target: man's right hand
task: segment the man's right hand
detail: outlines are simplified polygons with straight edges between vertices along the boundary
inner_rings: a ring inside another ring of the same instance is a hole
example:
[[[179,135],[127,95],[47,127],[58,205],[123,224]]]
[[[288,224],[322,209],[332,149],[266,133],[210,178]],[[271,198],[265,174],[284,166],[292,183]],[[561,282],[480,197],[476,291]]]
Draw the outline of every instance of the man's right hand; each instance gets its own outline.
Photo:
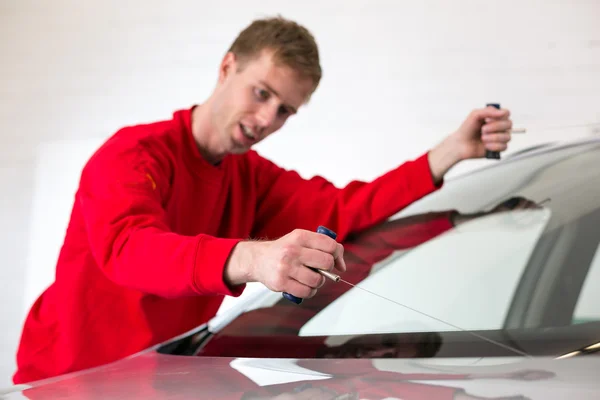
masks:
[[[298,229],[274,241],[246,241],[238,243],[232,252],[224,273],[225,282],[232,286],[252,282],[261,282],[269,289],[278,292],[286,292],[301,298],[311,298],[325,282],[325,277],[307,267],[330,271],[334,269],[338,272],[346,272],[346,266],[343,256],[344,249],[342,245],[326,235],[306,230]]]

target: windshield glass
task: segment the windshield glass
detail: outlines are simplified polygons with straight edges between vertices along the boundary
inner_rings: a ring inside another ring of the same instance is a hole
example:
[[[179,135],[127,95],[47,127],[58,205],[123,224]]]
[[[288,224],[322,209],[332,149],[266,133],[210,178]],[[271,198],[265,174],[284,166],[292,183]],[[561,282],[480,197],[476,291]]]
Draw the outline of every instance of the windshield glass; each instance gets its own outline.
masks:
[[[339,356],[350,352],[355,357],[380,355],[390,357],[442,355],[441,343],[453,342],[469,346],[455,352],[481,355],[483,341],[465,331],[476,332],[521,352],[563,352],[568,348],[592,344],[600,331],[600,256],[598,252],[600,216],[600,195],[599,146],[594,144],[541,152],[535,155],[526,154],[446,183],[442,189],[415,203],[384,223],[354,236],[344,243],[347,271],[341,278],[352,284],[328,281],[315,297],[297,305],[282,298],[281,294],[267,291],[248,305],[246,310],[227,324],[212,324],[213,334],[196,354],[244,357],[320,357]],[[516,355],[487,342],[486,351],[506,355]],[[536,342],[559,338],[561,344],[540,349]]]
[[[479,218],[443,233],[427,241],[408,253],[393,255],[374,265],[374,270],[360,282],[357,288],[352,288],[323,309],[300,328],[299,335],[333,335],[456,330],[455,326],[470,330],[501,329],[510,306],[510,301],[536,244],[540,240],[551,214],[549,208],[508,213],[501,213]],[[396,238],[403,235],[400,223],[389,234]],[[423,223],[427,225],[444,222],[433,220]],[[370,291],[393,301],[387,301],[370,293]],[[399,307],[397,302],[411,308]],[[413,310],[417,310],[428,315],[420,314]]]

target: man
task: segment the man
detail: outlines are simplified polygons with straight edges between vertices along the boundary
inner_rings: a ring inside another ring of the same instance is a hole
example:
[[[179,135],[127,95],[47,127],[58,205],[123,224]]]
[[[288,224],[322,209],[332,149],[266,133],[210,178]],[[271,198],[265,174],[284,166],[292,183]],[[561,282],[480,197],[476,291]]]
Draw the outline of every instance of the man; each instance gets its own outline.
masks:
[[[460,160],[483,157],[486,150],[505,151],[512,126],[508,111],[489,108],[472,111],[458,129],[430,151],[369,183],[356,181],[340,189],[320,177],[304,180],[295,172],[283,170],[250,148],[276,131],[309,100],[322,78],[318,50],[312,35],[303,27],[282,17],[255,21],[240,33],[220,64],[217,85],[209,98],[200,105],[175,112],[172,120],[127,127],[115,133],[90,159],[84,167],[63,246],[58,259],[55,282],[36,300],[26,320],[17,357],[18,369],[12,380],[17,384],[104,364],[127,356],[192,329],[215,315],[225,295],[240,296],[247,282],[261,282],[269,288],[304,298],[312,298],[325,279],[305,266],[344,272],[343,247],[331,238],[314,232],[318,225],[325,225],[336,231],[341,242],[349,233],[370,227],[442,186],[444,174]]]

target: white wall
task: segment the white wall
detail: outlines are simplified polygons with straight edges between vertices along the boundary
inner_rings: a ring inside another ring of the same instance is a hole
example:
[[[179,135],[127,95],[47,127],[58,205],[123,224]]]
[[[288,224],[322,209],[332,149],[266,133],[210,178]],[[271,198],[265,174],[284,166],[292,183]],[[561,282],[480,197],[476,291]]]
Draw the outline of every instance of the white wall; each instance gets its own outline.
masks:
[[[6,386],[13,368],[13,355],[19,334],[24,298],[24,289],[26,284],[27,254],[31,251],[28,234],[28,224],[30,220],[30,212],[33,195],[34,180],[31,171],[31,162],[20,162],[16,160],[7,163],[3,161],[0,165],[0,184],[2,188],[2,193],[0,197],[0,219],[1,223],[0,238],[0,290],[0,351],[0,387]]]
[[[323,81],[310,104],[279,133],[259,146],[262,153],[284,166],[297,169],[306,177],[320,172],[339,185],[354,179],[369,179],[407,159],[416,156],[457,127],[470,110],[492,100],[511,108],[516,125],[528,127],[528,135],[515,137],[511,152],[540,141],[593,134],[590,127],[551,131],[542,127],[600,122],[600,28],[597,23],[600,1],[545,1],[521,0],[486,2],[472,0],[440,1],[318,1],[287,2],[267,0],[223,2],[132,0],[126,2],[57,0],[50,2],[23,0],[0,2],[0,181],[3,187],[0,278],[0,301],[5,305],[0,312],[0,387],[8,383],[14,367],[14,352],[23,316],[34,297],[50,281],[80,168],[92,148],[122,125],[168,117],[175,110],[205,99],[213,87],[220,58],[237,33],[255,17],[279,13],[305,23],[319,41],[324,69]],[[467,162],[450,173],[457,174],[487,162]],[[316,156],[321,162],[307,161]]]

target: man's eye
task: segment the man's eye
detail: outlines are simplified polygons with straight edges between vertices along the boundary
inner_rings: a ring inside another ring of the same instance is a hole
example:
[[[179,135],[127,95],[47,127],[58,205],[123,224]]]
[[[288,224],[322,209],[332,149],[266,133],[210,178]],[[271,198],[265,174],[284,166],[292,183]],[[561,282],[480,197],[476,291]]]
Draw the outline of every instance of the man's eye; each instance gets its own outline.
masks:
[[[285,115],[289,114],[289,110],[285,107],[284,108],[283,106],[278,109],[278,114],[281,115]]]
[[[256,88],[255,91],[256,96],[261,100],[267,100],[269,97],[269,92],[263,89]]]

